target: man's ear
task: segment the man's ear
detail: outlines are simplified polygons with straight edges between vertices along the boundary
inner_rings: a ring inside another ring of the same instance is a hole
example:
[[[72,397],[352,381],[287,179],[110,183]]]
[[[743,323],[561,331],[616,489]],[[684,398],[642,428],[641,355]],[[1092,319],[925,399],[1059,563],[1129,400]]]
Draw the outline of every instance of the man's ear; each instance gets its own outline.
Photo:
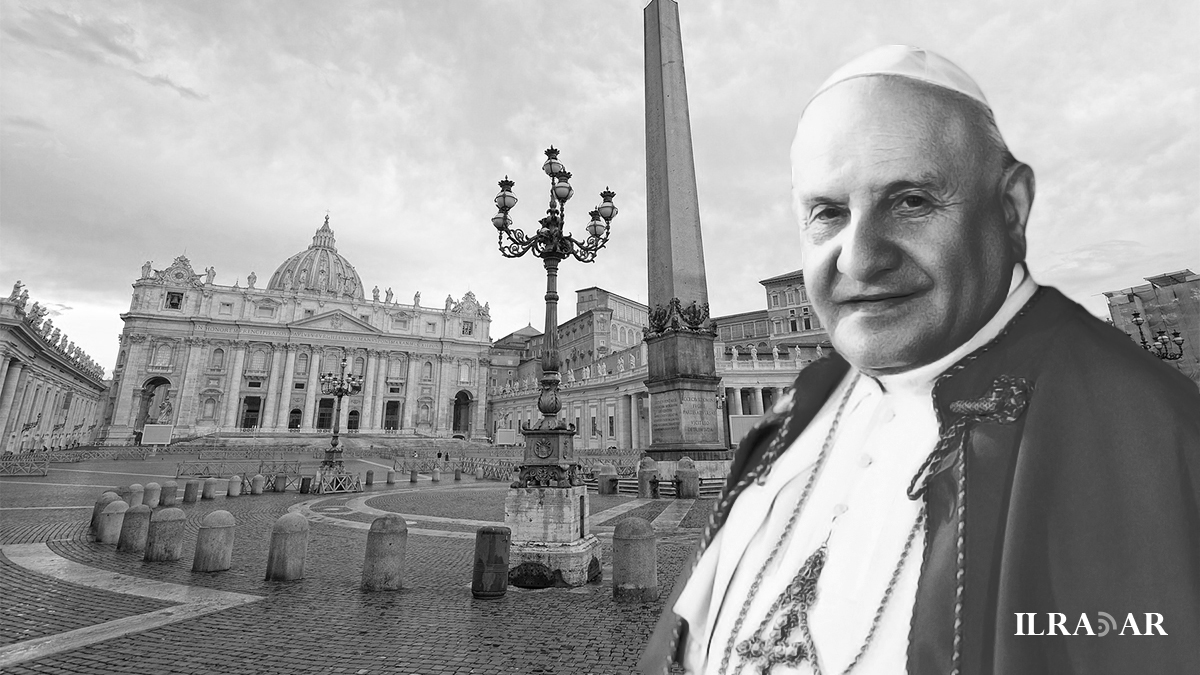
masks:
[[[1006,170],[1002,178],[1002,188],[1001,197],[1007,231],[1012,243],[1015,260],[1024,261],[1026,252],[1026,239],[1025,232],[1035,195],[1036,183],[1033,169],[1025,163],[1017,162]]]

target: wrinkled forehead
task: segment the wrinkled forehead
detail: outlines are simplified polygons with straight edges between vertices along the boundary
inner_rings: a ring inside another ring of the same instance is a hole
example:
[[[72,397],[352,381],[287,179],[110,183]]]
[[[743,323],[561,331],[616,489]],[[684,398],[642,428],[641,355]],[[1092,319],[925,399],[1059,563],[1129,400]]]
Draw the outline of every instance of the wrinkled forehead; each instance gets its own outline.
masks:
[[[849,189],[864,182],[883,182],[929,178],[932,174],[960,172],[969,154],[968,125],[957,102],[927,85],[899,78],[880,76],[845,81],[815,98],[805,110],[798,124],[791,151],[793,184],[797,198],[803,198],[807,192],[828,190],[831,184]]]

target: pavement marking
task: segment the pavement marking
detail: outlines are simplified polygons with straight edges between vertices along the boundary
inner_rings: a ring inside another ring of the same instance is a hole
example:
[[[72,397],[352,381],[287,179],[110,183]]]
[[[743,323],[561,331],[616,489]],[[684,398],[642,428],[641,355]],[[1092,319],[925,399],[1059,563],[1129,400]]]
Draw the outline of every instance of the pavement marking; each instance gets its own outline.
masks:
[[[0,507],[0,511],[34,510],[52,510],[75,509],[92,509],[94,506],[41,506],[37,507]]]
[[[113,489],[113,485],[74,484],[62,483],[54,483],[35,481],[22,481],[0,480],[0,484],[28,485],[43,486],[53,486],[98,489],[104,489],[106,490]]]
[[[652,523],[654,530],[673,530],[678,528],[679,524],[687,514],[695,502],[695,499],[675,499]]]
[[[353,461],[355,461],[366,464],[369,464],[391,470],[393,469],[393,465],[383,464],[362,459],[357,459]]]
[[[599,512],[593,512],[589,517],[589,526],[595,528],[601,523],[621,515],[653,501],[650,499],[636,498],[630,501]]]
[[[80,648],[88,645],[190,619],[264,599],[258,596],[143,579],[90,567],[66,559],[52,552],[45,543],[2,546],[0,550],[11,562],[30,571],[62,581],[112,592],[180,603],[160,610],[7,645],[0,647],[0,668]]]

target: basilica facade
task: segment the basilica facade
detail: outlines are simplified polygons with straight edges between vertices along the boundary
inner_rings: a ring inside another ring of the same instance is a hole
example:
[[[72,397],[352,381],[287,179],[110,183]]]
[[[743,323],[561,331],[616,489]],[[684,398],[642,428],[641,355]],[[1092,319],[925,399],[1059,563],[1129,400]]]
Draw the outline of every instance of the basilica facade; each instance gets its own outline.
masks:
[[[338,253],[328,216],[308,247],[284,261],[261,287],[254,273],[230,286],[216,284],[212,266],[199,273],[183,255],[160,271],[147,261],[134,285],[130,310],[122,316],[124,326],[102,433],[109,443],[140,442],[145,424],[172,424],[174,439],[220,434],[271,433],[321,433],[332,427],[335,398],[322,392],[321,375],[338,372],[345,358],[348,372],[363,377],[362,391],[343,400],[339,427],[348,433],[475,438],[487,436],[484,420],[487,392],[490,313],[471,293],[435,307],[422,306],[419,291],[408,304],[396,301],[389,287],[382,296],[377,286],[368,294],[354,266]]]

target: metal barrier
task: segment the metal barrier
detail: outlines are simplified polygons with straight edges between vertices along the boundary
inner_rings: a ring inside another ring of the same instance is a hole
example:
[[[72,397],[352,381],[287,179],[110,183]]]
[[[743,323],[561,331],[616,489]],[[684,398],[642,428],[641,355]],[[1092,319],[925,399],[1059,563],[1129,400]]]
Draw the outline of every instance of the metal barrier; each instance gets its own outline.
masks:
[[[124,446],[120,447],[109,447],[54,451],[46,453],[51,463],[74,463],[102,459],[134,459],[145,460],[152,452],[152,448],[137,446]]]
[[[301,472],[301,461],[262,460],[260,461],[210,461],[184,462],[178,463],[176,477],[188,476],[203,477],[229,477],[235,475],[241,475],[244,479],[260,473],[271,480],[276,473],[284,473],[299,476]]]
[[[24,453],[0,456],[0,476],[48,476],[49,460],[48,453]]]

